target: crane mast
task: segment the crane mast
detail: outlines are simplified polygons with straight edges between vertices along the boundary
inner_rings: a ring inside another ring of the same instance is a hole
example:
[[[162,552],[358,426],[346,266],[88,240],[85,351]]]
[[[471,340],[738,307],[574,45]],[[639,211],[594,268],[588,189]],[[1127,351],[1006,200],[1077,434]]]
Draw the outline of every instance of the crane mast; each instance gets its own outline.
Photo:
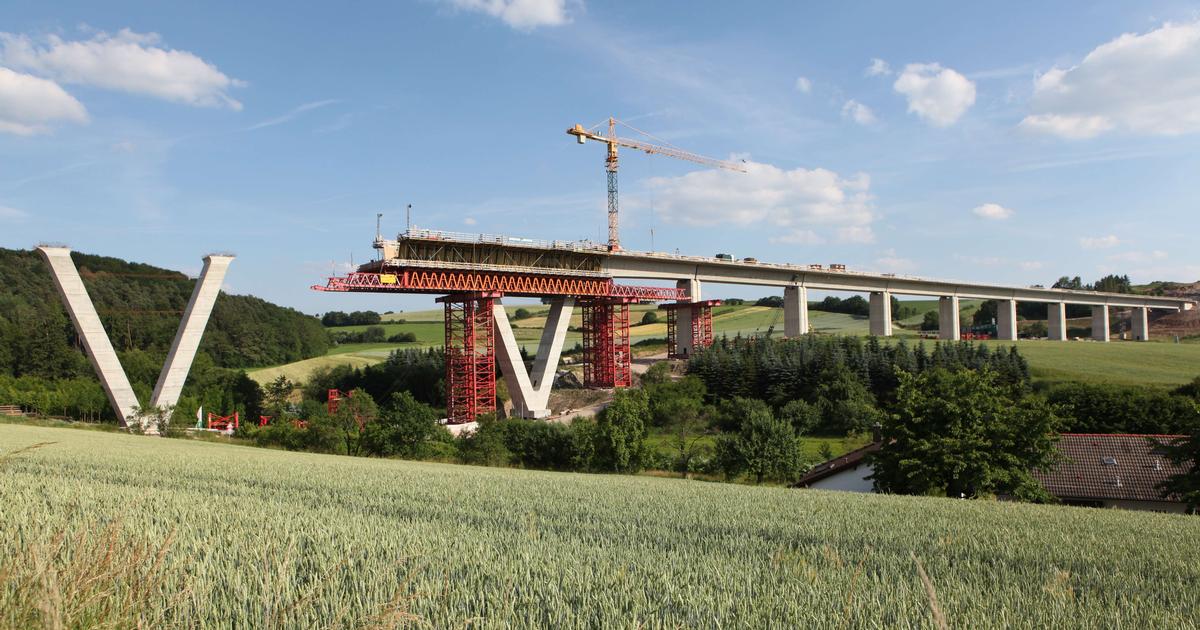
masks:
[[[617,118],[609,117],[608,122],[607,136],[594,131],[599,125],[589,129],[577,124],[566,132],[576,137],[579,144],[584,144],[588,139],[605,143],[607,150],[605,165],[607,177],[608,237],[610,250],[615,251],[620,249],[619,239],[618,166],[618,147],[624,147],[643,151],[648,154],[658,154],[734,171],[746,172],[744,167],[736,163],[718,160],[691,153],[670,145],[657,145],[637,140],[618,137],[616,131]],[[620,123],[632,129],[629,125]]]

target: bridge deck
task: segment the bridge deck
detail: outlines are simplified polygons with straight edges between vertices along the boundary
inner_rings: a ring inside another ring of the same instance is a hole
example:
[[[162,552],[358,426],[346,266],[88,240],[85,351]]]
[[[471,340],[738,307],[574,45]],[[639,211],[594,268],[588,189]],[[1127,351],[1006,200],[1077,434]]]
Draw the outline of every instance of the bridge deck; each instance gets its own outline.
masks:
[[[624,286],[611,283],[614,279],[697,280],[704,282],[782,287],[799,286],[822,290],[862,292],[888,292],[896,294],[1079,304],[1083,305],[1185,310],[1195,307],[1192,301],[1177,298],[1032,287],[1022,287],[891,274],[832,269],[820,265],[737,261],[657,252],[609,251],[605,245],[584,241],[544,241],[492,235],[481,235],[411,229],[396,240],[377,240],[375,246],[383,255],[381,259],[359,266],[359,273],[417,278],[416,283],[367,286],[360,281],[353,288],[335,288],[333,281],[328,290],[390,290],[437,293],[459,285],[470,291],[485,288],[504,290],[497,286],[484,287],[479,282],[499,282],[502,278],[523,277],[537,282],[510,283],[514,295],[570,294],[575,295],[606,295],[604,286]],[[462,281],[438,283],[418,280],[439,275],[445,279],[458,278]],[[554,289],[553,282],[567,282],[584,289]],[[649,299],[676,299],[666,295]],[[356,284],[343,282],[340,287]]]

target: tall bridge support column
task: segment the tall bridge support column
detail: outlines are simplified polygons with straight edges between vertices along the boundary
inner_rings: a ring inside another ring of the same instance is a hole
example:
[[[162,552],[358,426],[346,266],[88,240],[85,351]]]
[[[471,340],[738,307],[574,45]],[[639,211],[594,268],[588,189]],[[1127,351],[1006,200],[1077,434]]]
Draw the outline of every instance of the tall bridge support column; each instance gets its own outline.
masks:
[[[869,326],[870,334],[876,336],[892,336],[891,293],[886,291],[880,292],[871,292],[869,302]]]
[[[784,320],[785,328],[784,333],[786,337],[791,338],[800,336],[809,332],[809,318],[807,296],[807,288],[803,286],[787,286],[784,291]]]
[[[1110,329],[1109,310],[1107,306],[1092,306],[1092,339],[1097,341],[1108,342],[1110,339]]]
[[[946,340],[956,340],[960,338],[960,305],[958,296],[944,296],[939,298],[939,339]]]
[[[1132,332],[1134,341],[1147,341],[1149,337],[1148,308],[1142,307],[1134,307],[1131,312]]]
[[[185,311],[181,325],[173,342],[151,398],[151,406],[159,408],[171,408],[177,404],[206,327],[210,315],[220,291],[226,272],[234,257],[223,255],[211,255],[204,258],[204,266]]]
[[[66,247],[38,247],[39,252],[50,267],[55,284],[86,350],[121,426],[126,427],[134,420],[139,402],[83,283]]]
[[[472,423],[479,415],[495,412],[495,337],[494,306],[500,294],[496,292],[475,292],[444,296],[436,300],[445,304],[445,342],[447,419],[450,424]]]
[[[694,303],[702,301],[702,293],[701,280],[694,279],[679,280],[676,284],[677,288],[686,290],[689,301]]]
[[[1001,340],[1014,341],[1018,340],[1018,326],[1016,306],[1016,300],[999,300],[997,308],[997,338]]]
[[[499,339],[495,349],[513,405],[514,414],[524,418],[543,418],[550,415],[548,403],[575,301],[572,297],[558,297],[550,302],[550,312],[542,332],[531,373],[527,372],[520,353],[520,348],[502,304],[497,299],[492,307],[496,333]]]
[[[1047,332],[1047,336],[1048,340],[1057,341],[1067,341],[1066,310],[1066,306],[1064,302],[1048,303]]]
[[[588,387],[607,388],[620,388],[632,385],[630,334],[629,329],[629,304],[631,299],[592,298],[582,301],[583,316],[584,385]]]

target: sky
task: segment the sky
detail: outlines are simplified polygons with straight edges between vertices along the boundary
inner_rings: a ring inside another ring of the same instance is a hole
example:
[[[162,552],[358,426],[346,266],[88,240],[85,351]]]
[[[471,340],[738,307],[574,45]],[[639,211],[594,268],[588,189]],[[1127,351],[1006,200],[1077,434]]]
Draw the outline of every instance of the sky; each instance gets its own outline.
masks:
[[[1200,2],[979,3],[603,2],[592,0],[417,0],[409,2],[108,2],[7,0],[0,23],[0,247],[27,248],[46,242],[198,274],[205,253],[235,253],[226,288],[313,313],[353,309],[400,310],[433,306],[430,296],[321,294],[308,287],[371,257],[378,212],[387,236],[404,230],[407,203],[419,228],[549,239],[604,239],[606,200],[602,145],[578,145],[564,130],[616,117],[629,124],[625,134],[744,164],[745,174],[633,151],[623,154],[619,173],[623,246],[706,256],[720,252],[774,262],[845,264],[854,269],[1019,285],[1048,284],[1061,276],[1127,274],[1135,281],[1200,279]],[[762,288],[707,287],[705,297],[756,297]]]

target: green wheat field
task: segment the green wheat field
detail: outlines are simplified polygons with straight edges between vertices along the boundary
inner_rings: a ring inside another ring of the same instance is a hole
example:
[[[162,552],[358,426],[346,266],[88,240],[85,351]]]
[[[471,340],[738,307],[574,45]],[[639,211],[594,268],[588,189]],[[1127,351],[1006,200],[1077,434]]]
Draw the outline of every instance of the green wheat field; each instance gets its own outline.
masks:
[[[932,602],[953,628],[1194,627],[1200,617],[1200,520],[1186,516],[976,501],[861,495],[642,477],[551,473],[305,454],[82,430],[0,424],[0,625],[8,627],[282,628],[400,627],[675,628],[935,628]],[[929,589],[918,578],[918,560],[929,576]],[[37,443],[51,443],[22,453],[12,452]]]

